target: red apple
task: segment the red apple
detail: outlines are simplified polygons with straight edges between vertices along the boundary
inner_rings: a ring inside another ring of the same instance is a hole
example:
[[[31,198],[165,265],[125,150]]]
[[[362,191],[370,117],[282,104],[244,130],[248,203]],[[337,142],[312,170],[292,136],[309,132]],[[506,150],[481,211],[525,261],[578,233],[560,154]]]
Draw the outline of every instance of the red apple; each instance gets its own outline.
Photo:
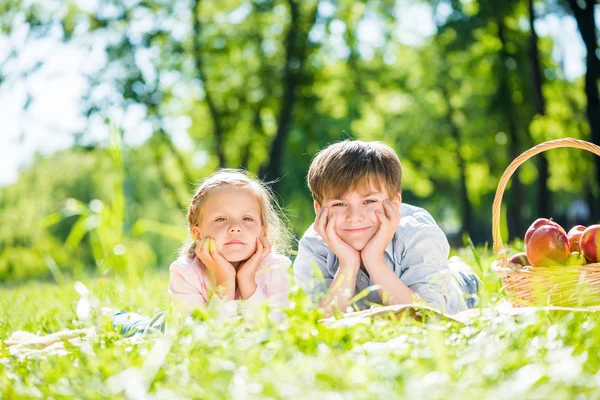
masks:
[[[582,234],[580,241],[580,245],[581,251],[585,258],[591,263],[595,263],[599,262],[600,257],[600,224],[591,225],[586,228]]]
[[[567,235],[569,242],[570,248],[572,252],[579,252],[580,248],[579,243],[581,239],[581,236],[586,227],[582,225],[577,225],[570,230]]]
[[[540,227],[548,225],[556,227],[560,230],[566,235],[566,231],[557,223],[552,220],[552,218],[548,219],[544,218],[539,218],[532,223],[526,232],[524,239],[526,246],[533,233]]]
[[[514,264],[517,268],[520,267],[524,267],[530,265],[529,261],[527,257],[526,253],[522,252],[514,255],[508,259],[508,261],[509,265]]]
[[[563,264],[570,254],[569,243],[566,234],[557,227],[550,225],[544,225],[535,230],[529,239],[527,246],[527,257],[533,267],[546,266],[559,265]]]

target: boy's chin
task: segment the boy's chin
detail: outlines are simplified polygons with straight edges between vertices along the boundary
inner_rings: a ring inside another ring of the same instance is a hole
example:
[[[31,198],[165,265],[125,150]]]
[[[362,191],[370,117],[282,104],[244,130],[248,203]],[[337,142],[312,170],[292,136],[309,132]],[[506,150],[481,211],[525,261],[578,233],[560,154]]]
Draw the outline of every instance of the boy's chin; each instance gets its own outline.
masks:
[[[357,238],[353,240],[344,240],[346,243],[356,251],[362,251],[367,244],[371,238],[370,237],[368,238]]]

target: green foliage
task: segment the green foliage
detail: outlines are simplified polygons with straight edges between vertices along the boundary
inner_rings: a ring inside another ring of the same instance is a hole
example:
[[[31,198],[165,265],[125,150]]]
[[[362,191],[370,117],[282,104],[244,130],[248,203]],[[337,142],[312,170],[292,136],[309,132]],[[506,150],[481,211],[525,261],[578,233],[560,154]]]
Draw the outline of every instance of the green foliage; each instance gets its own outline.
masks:
[[[3,222],[0,232],[0,279],[19,281],[35,278],[56,278],[55,271],[77,275],[95,268],[101,273],[129,270],[133,276],[148,268],[166,268],[173,258],[185,235],[183,211],[174,206],[166,191],[157,181],[157,173],[146,157],[146,148],[135,149],[125,154],[119,144],[115,143],[111,149],[87,151],[75,149],[63,152],[47,158],[41,158],[21,173],[22,181],[0,189],[0,215]]]
[[[133,150],[124,158],[126,198],[137,200],[127,208],[139,217],[154,219],[135,210],[158,205],[137,205],[147,193],[134,192],[149,186],[137,184],[144,166],[152,165],[152,174],[169,210],[184,208],[195,181],[221,166],[246,168],[272,182],[290,213],[296,234],[300,235],[313,220],[312,203],[304,181],[311,158],[323,146],[351,135],[364,140],[383,140],[395,147],[405,165],[404,200],[427,208],[452,234],[468,232],[477,244],[490,240],[491,201],[501,172],[517,154],[539,142],[566,136],[589,139],[590,129],[585,114],[584,78],[568,82],[551,38],[542,36],[538,41],[546,115],[535,115],[527,3],[522,1],[416,1],[409,4],[430,7],[437,32],[420,40],[408,42],[398,20],[403,13],[390,2],[307,1],[274,2],[204,1],[183,3],[168,0],[125,3],[110,0],[89,11],[72,0],[54,8],[38,2],[9,4],[0,20],[4,32],[11,33],[10,21],[21,11],[34,39],[43,36],[52,23],[61,30],[63,42],[90,42],[110,33],[112,40],[105,45],[107,63],[92,80],[83,105],[87,120],[106,119],[112,107],[141,110],[146,121],[154,126],[151,138],[139,149]],[[581,197],[591,206],[598,191],[587,183],[594,180],[592,156],[577,152],[549,152],[548,189],[554,193],[554,219],[562,221],[571,202]],[[72,197],[86,204],[95,199],[111,198],[110,182],[81,179],[90,166],[72,167],[93,160],[77,152],[64,157],[65,182],[79,181],[72,192],[45,190],[51,196],[39,198],[56,203]],[[538,163],[525,164],[513,180],[522,179],[525,204],[515,204],[512,181],[505,196],[509,212],[520,214],[522,220],[536,219]],[[182,130],[171,127],[184,124],[190,146],[182,149],[174,145]],[[120,95],[108,101],[93,90],[104,85]],[[543,3],[544,12],[564,16],[563,2],[551,6]],[[24,236],[11,232],[9,236],[27,243],[32,224],[23,224]],[[152,242],[161,263],[167,248],[159,240]],[[64,236],[73,223],[65,220],[53,227]],[[24,172],[20,185],[40,184]],[[136,220],[125,213],[123,223],[128,230]],[[158,220],[163,223],[179,223],[173,214]],[[55,203],[42,205],[49,212],[59,209]],[[1,207],[12,207],[15,197],[9,197]],[[78,142],[85,142],[86,130],[77,136]],[[11,224],[20,213],[10,212]],[[109,163],[109,153],[98,159]]]

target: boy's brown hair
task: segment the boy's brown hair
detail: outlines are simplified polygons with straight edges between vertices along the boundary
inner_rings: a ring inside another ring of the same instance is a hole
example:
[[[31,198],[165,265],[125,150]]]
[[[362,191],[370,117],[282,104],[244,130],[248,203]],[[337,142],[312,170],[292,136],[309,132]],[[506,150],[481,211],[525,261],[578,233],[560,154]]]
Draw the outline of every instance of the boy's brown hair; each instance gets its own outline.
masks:
[[[347,193],[353,191],[366,191],[371,183],[379,190],[386,190],[391,198],[401,192],[402,168],[399,157],[390,146],[382,142],[368,142],[348,139],[328,146],[317,153],[313,159],[310,166],[307,179],[309,188],[315,201],[322,205],[326,199],[339,199]]]

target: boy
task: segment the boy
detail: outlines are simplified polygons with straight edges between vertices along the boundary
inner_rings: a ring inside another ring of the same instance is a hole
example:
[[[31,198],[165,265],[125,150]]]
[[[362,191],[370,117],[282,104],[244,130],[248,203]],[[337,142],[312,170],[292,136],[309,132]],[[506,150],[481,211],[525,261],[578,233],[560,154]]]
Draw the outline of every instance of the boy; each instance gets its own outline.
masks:
[[[315,221],[300,240],[294,271],[297,283],[313,297],[323,295],[318,303],[328,315],[336,311],[346,311],[354,296],[373,284],[380,288],[357,300],[356,304],[361,310],[373,303],[390,305],[423,302],[444,312],[457,313],[467,308],[463,295],[448,268],[449,245],[445,235],[427,211],[401,202],[401,189],[402,169],[400,161],[393,149],[384,143],[346,140],[326,147],[317,154],[311,164],[308,175],[308,184],[313,196],[316,215]],[[316,271],[317,266],[323,276]]]

